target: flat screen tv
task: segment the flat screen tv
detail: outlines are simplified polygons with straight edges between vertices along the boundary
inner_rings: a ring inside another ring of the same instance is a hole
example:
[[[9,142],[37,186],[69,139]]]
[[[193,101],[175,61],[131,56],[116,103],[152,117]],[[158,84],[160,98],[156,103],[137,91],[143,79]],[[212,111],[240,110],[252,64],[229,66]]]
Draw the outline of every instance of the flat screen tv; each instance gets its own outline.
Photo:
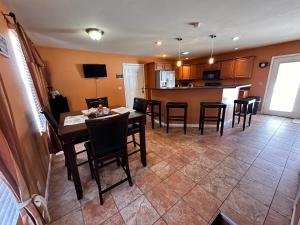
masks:
[[[107,77],[106,65],[104,64],[83,64],[83,70],[85,79],[86,78],[92,78],[103,77]]]

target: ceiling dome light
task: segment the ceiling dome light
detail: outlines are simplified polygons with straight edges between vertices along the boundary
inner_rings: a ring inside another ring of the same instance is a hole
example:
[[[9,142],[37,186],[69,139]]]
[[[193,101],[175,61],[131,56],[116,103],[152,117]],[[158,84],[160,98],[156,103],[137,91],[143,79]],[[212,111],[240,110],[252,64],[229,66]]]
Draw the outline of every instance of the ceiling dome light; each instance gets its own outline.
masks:
[[[156,45],[161,46],[162,45],[162,41],[159,40],[155,42]]]
[[[237,47],[235,47],[234,50],[239,50],[239,48]]]
[[[186,52],[182,52],[183,55],[188,55],[189,53],[187,50]]]
[[[88,35],[89,35],[92,40],[100,40],[104,34],[104,31],[100,30],[96,28],[88,28],[85,30]]]
[[[162,57],[164,57],[164,58],[168,56],[165,54],[163,54]]]
[[[241,38],[238,36],[236,36],[232,38],[233,41],[237,41]]]

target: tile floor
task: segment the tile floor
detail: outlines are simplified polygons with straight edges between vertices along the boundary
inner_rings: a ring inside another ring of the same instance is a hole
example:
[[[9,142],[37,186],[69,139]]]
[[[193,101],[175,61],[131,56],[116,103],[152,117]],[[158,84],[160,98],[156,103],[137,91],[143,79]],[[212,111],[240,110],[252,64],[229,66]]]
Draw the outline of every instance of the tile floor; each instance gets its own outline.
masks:
[[[103,207],[100,204],[96,182],[92,179],[87,165],[80,167],[80,174],[84,191],[84,198],[78,202],[72,181],[67,181],[63,155],[56,155],[53,160],[50,187],[49,206],[53,221],[51,225],[146,225],[150,224],[161,225],[175,225],[208,224],[218,211],[223,211],[239,225],[288,225],[291,219],[293,202],[299,187],[300,153],[300,125],[292,123],[290,119],[259,115],[255,115],[251,127],[242,132],[241,126],[233,128],[227,126],[222,137],[218,136],[213,128],[206,128],[203,136],[199,135],[198,129],[190,128],[185,136],[180,128],[172,128],[167,135],[164,129],[157,128],[153,130],[148,126],[146,134],[148,167],[143,167],[139,160],[139,155],[130,156],[130,166],[134,184],[131,188],[127,182],[105,194]],[[123,171],[114,164],[101,170],[102,185],[106,187],[124,176]]]

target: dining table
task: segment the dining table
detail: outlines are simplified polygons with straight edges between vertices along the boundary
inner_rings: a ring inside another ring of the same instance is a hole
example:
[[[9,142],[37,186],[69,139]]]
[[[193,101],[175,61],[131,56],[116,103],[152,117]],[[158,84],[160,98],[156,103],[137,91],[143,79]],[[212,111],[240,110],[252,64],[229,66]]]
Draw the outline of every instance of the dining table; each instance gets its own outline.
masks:
[[[58,132],[59,136],[62,141],[63,149],[66,161],[67,166],[71,173],[75,188],[78,200],[82,199],[83,193],[81,182],[76,159],[76,153],[74,145],[78,143],[88,141],[89,139],[89,135],[87,127],[85,122],[77,124],[71,125],[65,125],[65,118],[72,116],[77,116],[82,115],[82,111],[76,111],[74,112],[67,112],[60,114],[60,120]],[[130,124],[138,124],[140,129],[139,135],[140,141],[140,157],[142,165],[145,167],[147,166],[146,153],[146,141],[145,134],[146,118],[146,114],[135,111],[130,111],[128,122]]]

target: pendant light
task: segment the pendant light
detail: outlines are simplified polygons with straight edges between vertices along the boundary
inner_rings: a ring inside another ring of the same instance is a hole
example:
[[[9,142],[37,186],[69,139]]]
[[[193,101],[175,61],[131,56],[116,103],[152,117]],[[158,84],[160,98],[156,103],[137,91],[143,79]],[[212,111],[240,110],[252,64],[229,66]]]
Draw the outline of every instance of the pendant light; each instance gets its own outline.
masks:
[[[182,66],[181,55],[181,43],[182,39],[183,38],[179,37],[175,39],[179,42],[179,46],[178,59],[177,64],[176,62],[177,67],[181,67]]]
[[[211,38],[211,55],[208,61],[209,64],[213,64],[215,60],[213,56],[214,46],[214,40],[216,37],[216,35],[212,34],[208,36]]]

